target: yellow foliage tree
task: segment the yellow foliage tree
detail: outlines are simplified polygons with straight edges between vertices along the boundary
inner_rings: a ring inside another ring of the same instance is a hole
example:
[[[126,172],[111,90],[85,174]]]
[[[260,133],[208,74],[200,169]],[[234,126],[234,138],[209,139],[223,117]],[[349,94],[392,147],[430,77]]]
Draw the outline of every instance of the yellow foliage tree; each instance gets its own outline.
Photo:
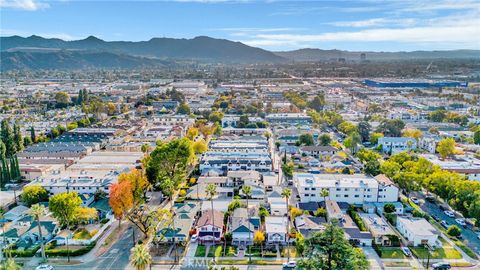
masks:
[[[142,170],[133,169],[129,172],[119,174],[118,183],[128,182],[130,183],[131,189],[133,193],[134,201],[136,203],[141,203],[146,192],[150,187],[150,184],[147,178]]]
[[[208,150],[208,146],[205,140],[201,139],[202,140],[195,141],[192,146],[195,153],[197,154],[201,154],[207,151]]]

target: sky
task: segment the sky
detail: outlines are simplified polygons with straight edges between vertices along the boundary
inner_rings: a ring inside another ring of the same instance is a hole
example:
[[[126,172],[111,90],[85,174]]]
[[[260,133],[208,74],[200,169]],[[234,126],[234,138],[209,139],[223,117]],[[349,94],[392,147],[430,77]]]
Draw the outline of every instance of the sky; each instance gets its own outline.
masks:
[[[82,39],[92,35],[107,41],[121,40],[132,41],[144,41],[155,37],[192,38],[196,36],[207,36],[243,42],[248,45],[275,51],[309,48],[374,51],[448,50],[453,49],[480,49],[480,0],[386,0],[289,1],[273,0],[262,1],[246,0],[180,0],[162,1],[146,0],[142,1],[126,0],[121,1],[63,0],[50,1],[44,0],[0,0],[0,36],[18,35],[26,37],[32,35],[69,40]]]

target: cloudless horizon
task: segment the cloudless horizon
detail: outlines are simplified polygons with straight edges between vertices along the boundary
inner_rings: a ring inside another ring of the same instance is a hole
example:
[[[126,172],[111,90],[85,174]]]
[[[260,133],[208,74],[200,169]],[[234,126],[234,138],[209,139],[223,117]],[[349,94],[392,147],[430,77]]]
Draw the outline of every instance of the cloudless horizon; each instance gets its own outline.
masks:
[[[94,36],[107,41],[146,41],[156,37],[181,38],[193,38],[197,36],[205,36],[243,42],[248,45],[274,51],[308,48],[375,51],[451,50],[456,49],[480,49],[480,1],[469,0],[407,1],[387,1],[369,0],[347,1],[256,1],[196,0],[158,1],[85,1],[66,0],[54,1],[22,0],[0,0],[0,36],[20,35],[25,37],[32,35],[69,40],[83,39],[89,36]]]

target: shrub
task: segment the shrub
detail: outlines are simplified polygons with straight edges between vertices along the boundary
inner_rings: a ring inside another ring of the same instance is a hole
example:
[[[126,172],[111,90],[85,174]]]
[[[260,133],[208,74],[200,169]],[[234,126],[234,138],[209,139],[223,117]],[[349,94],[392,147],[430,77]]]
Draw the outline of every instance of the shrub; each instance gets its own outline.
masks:
[[[100,221],[101,224],[105,224],[109,222],[109,219],[108,218],[104,218],[101,220]]]
[[[458,226],[454,225],[451,225],[447,230],[447,234],[451,236],[458,237],[460,234],[461,236],[461,230]]]
[[[76,250],[69,250],[71,251],[64,249],[50,249],[45,251],[45,254],[50,257],[60,257],[67,256],[69,252],[70,256],[79,256],[87,253],[96,246],[96,241],[93,241],[88,245]]]
[[[366,226],[360,216],[355,210],[354,208],[349,208],[347,212],[351,217],[360,230],[361,231],[368,231],[367,227]]]
[[[40,246],[41,245],[36,245],[30,248],[25,250],[12,249],[8,249],[4,250],[5,254],[6,254],[11,257],[30,257],[34,256],[37,251],[39,250]]]

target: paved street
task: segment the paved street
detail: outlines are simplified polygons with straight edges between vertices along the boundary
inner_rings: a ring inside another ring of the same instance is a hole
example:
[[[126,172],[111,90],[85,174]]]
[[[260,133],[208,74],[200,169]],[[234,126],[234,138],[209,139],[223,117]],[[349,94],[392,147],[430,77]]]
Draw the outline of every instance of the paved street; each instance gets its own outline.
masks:
[[[108,251],[97,259],[90,262],[77,265],[67,266],[55,266],[56,270],[80,269],[91,270],[114,270],[127,269],[127,267],[129,262],[130,250],[132,247],[132,229],[128,229],[128,230]]]
[[[473,249],[476,253],[480,253],[480,239],[478,239],[477,234],[469,228],[464,228],[456,223],[454,218],[449,217],[439,208],[437,204],[424,201],[420,206],[422,210],[430,214],[430,215],[438,217],[440,220],[444,220],[451,225],[455,225],[459,226],[462,230],[462,235],[464,239],[468,241],[468,246]]]

